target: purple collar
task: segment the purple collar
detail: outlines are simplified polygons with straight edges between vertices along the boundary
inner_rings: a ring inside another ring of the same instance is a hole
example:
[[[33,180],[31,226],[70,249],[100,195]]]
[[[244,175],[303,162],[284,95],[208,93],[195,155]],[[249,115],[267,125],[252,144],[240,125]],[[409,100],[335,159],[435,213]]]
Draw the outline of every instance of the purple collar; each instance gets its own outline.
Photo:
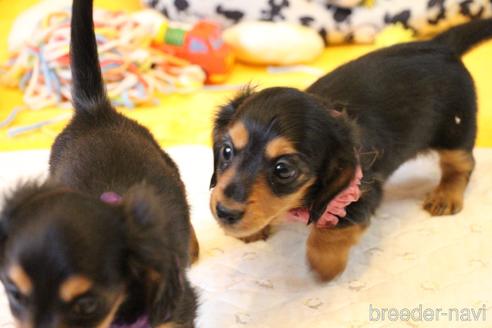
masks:
[[[111,324],[110,328],[149,328],[151,327],[148,321],[147,316],[143,316],[138,319],[138,320],[131,324]]]
[[[100,200],[108,204],[113,205],[117,205],[121,203],[122,197],[122,196],[115,192],[109,191],[107,192],[103,192],[100,196]]]

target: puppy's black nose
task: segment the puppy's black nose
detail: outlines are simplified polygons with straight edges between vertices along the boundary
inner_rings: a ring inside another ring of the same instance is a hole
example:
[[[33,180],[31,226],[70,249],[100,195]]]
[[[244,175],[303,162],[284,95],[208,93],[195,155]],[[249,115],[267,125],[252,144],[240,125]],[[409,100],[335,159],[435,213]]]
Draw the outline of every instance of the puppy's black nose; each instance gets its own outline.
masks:
[[[227,208],[218,203],[216,206],[216,213],[219,219],[223,221],[224,223],[228,224],[232,224],[238,221],[244,215],[244,211],[232,210]]]

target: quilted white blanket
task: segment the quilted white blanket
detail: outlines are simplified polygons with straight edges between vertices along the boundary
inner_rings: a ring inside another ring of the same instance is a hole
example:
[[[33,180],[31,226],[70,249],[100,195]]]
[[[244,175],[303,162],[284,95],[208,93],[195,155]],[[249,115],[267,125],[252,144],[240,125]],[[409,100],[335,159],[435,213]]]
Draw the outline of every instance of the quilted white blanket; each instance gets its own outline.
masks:
[[[201,246],[201,259],[189,270],[189,277],[201,295],[197,327],[210,328],[241,328],[392,327],[492,327],[492,149],[475,150],[477,165],[466,194],[464,210],[456,216],[432,218],[420,208],[424,195],[438,183],[439,171],[434,156],[424,157],[406,164],[398,170],[386,185],[384,202],[373,218],[373,223],[360,244],[353,250],[348,269],[341,277],[328,284],[320,284],[313,279],[304,263],[305,241],[308,230],[304,225],[295,223],[281,223],[276,228],[276,232],[268,241],[245,244],[223,234],[214,221],[208,209],[208,188],[212,162],[210,149],[192,146],[172,148],[170,153],[179,165],[189,194],[193,220]],[[14,153],[0,153],[0,192],[4,192],[22,177],[41,176],[47,167],[48,152],[18,152]],[[0,328],[13,326],[4,292],[0,287]]]

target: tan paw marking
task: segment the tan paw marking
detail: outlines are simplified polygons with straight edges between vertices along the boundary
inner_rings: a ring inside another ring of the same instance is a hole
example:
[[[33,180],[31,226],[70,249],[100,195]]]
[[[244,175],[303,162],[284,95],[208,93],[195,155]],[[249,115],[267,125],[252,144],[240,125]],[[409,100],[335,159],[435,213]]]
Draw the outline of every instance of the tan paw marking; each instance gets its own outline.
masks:
[[[442,191],[443,190],[436,189],[428,195],[424,202],[424,209],[428,212],[433,216],[451,215],[457,213],[461,211],[463,207],[463,202],[462,195],[458,195],[454,193]]]
[[[423,208],[433,216],[449,215],[457,213],[461,211],[463,207],[463,196],[475,163],[473,156],[470,152],[462,150],[439,150],[440,164],[442,174],[440,182],[436,189],[429,194],[424,202]]]

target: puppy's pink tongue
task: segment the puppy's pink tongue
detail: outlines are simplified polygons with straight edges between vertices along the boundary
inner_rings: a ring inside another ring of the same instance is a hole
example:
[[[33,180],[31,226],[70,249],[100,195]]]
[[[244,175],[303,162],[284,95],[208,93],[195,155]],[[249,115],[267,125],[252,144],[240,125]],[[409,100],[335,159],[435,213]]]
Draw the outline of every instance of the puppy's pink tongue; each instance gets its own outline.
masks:
[[[340,218],[346,217],[346,207],[353,202],[359,200],[361,193],[360,188],[361,180],[363,176],[362,171],[360,166],[357,166],[355,175],[350,184],[346,189],[341,192],[331,200],[323,214],[316,223],[317,228],[331,228],[337,225]],[[307,224],[309,219],[309,212],[307,208],[297,208],[289,211],[288,220],[295,221],[299,221]]]

